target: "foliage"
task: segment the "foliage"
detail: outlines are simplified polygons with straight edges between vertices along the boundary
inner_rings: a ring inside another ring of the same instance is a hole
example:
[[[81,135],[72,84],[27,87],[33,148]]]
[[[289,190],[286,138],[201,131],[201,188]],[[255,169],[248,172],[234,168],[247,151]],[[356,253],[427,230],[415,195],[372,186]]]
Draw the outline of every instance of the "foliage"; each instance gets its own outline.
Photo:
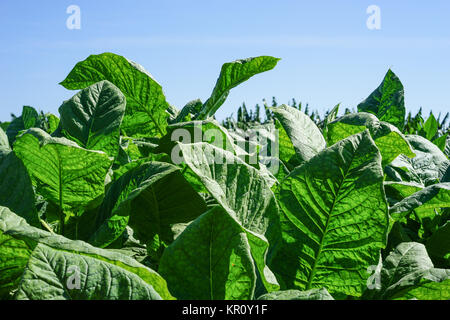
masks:
[[[431,115],[425,122],[421,114],[405,116],[403,85],[390,69],[381,85],[354,111],[347,108],[342,116],[338,116],[340,104],[322,116],[294,100],[288,105],[279,106],[274,97],[272,104],[250,110],[244,105],[238,110],[237,121],[230,117],[220,124],[212,118],[234,87],[256,75],[274,68],[279,59],[265,56],[225,63],[210,98],[203,104],[199,99],[188,102],[180,111],[167,102],[161,87],[141,65],[111,53],[90,56],[77,64],[61,84],[67,89],[81,90],[59,107],[60,118],[25,106],[21,115],[2,125],[0,131],[0,299],[137,299],[141,300],[200,299],[322,300],[341,299],[449,299],[450,267],[450,171],[447,116],[442,120]],[[253,130],[268,142],[250,140]]]

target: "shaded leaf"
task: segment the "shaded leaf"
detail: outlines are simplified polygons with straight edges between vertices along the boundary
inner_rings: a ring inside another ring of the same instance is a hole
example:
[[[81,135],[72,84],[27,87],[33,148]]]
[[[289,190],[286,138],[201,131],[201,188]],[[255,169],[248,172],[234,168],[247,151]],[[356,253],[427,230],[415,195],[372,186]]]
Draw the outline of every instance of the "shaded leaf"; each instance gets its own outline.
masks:
[[[158,272],[167,280],[169,288],[176,298],[186,300],[245,300],[252,299],[255,290],[256,278],[255,268],[250,251],[250,247],[245,230],[224,210],[217,205],[192,222],[164,252]]]
[[[450,270],[434,268],[432,261],[428,257],[427,252],[423,244],[412,242],[406,242],[399,245],[383,262],[382,269],[374,276],[378,276],[380,280],[380,288],[369,289],[365,294],[363,298],[370,299],[399,299],[403,300],[408,299],[431,300],[446,300],[450,299]]]
[[[177,167],[167,163],[149,162],[128,171],[111,185],[100,208],[95,225],[95,232],[90,237],[89,242],[96,246],[103,247],[115,240],[122,234],[128,224],[134,229],[134,237],[144,243],[148,243],[154,239],[155,235],[168,244],[173,240],[170,230],[170,225],[192,221],[206,210],[206,206],[203,200],[183,177]]]
[[[39,221],[34,202],[35,198],[31,180],[23,163],[14,153],[10,151],[4,152],[0,151],[0,206],[6,207],[15,212],[20,216],[27,220],[28,223],[34,226],[38,225]]]

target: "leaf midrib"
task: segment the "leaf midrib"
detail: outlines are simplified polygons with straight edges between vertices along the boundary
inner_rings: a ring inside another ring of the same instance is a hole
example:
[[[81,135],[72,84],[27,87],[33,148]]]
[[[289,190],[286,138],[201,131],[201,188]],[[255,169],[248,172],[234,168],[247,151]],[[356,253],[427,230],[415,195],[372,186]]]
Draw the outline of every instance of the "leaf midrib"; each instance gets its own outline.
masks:
[[[321,240],[319,245],[319,249],[310,272],[308,282],[306,286],[306,290],[310,290],[312,282],[314,277],[317,270],[318,262],[320,258],[320,256],[322,252],[325,235],[327,234],[330,220],[333,212],[342,186],[349,172],[351,167],[354,160],[355,155],[359,148],[360,144],[359,144],[357,149],[352,154],[351,160],[347,169],[341,181],[337,190],[336,195],[333,201],[331,209],[326,222],[324,231],[322,234]]]

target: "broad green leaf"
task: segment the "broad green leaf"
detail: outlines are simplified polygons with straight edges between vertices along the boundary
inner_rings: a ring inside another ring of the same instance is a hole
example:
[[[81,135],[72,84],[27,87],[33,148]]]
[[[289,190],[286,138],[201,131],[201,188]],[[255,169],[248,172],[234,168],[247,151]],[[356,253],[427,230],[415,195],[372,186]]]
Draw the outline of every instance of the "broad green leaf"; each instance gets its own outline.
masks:
[[[307,161],[321,151],[326,147],[326,143],[320,130],[310,117],[297,109],[286,105],[282,105],[275,108],[271,108],[275,116],[280,122],[288,135],[301,162]]]
[[[101,81],[81,91],[68,101],[65,101],[59,109],[61,117],[60,124],[64,135],[85,149],[103,151],[112,157],[116,156],[118,152],[120,133],[120,127],[125,111],[126,103],[125,98],[119,89],[108,81]]]
[[[365,272],[367,267],[378,262],[379,250],[385,246],[388,227],[388,210],[383,189],[383,173],[381,167],[381,156],[367,130],[343,140],[326,149],[292,172],[282,183],[278,200],[283,211],[282,218],[283,244],[272,261],[271,268],[284,282],[281,288],[305,290],[326,287],[331,294],[358,296],[362,294],[367,276]]]
[[[105,178],[112,162],[105,153],[98,151],[92,151],[81,148],[75,143],[64,138],[53,138],[41,129],[30,129],[17,139],[14,145],[14,151],[24,164],[38,193],[51,202],[64,212],[71,212],[78,211],[97,198],[103,195]],[[60,226],[63,230],[64,225],[60,222]]]
[[[327,136],[326,136],[329,147],[330,146],[341,140],[350,136],[368,129],[378,148],[382,156],[382,164],[386,165],[390,163],[401,154],[411,157],[415,156],[411,149],[411,147],[406,139],[398,129],[388,123],[380,121],[373,115],[365,112],[359,112],[361,113],[350,114],[343,116],[328,124]]]
[[[22,111],[22,115],[16,118],[11,122],[6,131],[10,144],[13,144],[17,135],[22,131],[27,129],[32,128],[38,125],[39,115],[37,111],[32,107],[28,106],[24,106]]]
[[[428,255],[424,245],[419,243],[411,242],[406,242],[398,245],[397,247],[383,262],[381,271],[377,271],[375,275],[379,280],[379,288],[368,289],[362,298],[371,299],[381,299],[385,300],[396,299],[403,300],[407,299],[430,300],[446,300],[450,299],[450,270],[434,268],[434,266]]]
[[[271,291],[279,289],[275,278],[266,265],[266,256],[269,245],[276,246],[279,240],[279,214],[275,198],[264,176],[256,169],[248,165],[231,153],[206,143],[184,144],[178,143],[184,162],[197,176],[209,192],[222,207],[240,224],[246,229],[253,258],[266,289]]]
[[[439,183],[427,187],[407,197],[401,201],[397,202],[394,206],[390,208],[390,215],[396,220],[400,219],[413,210],[414,210],[421,219],[430,216],[434,216],[435,214],[433,209],[444,208],[450,207],[450,183]]]
[[[0,206],[6,207],[15,212],[20,216],[27,220],[29,224],[36,226],[39,224],[39,221],[35,206],[35,195],[33,189],[31,180],[23,163],[12,151],[0,152]]]
[[[218,79],[215,88],[214,88],[210,98],[204,103],[200,112],[196,115],[196,120],[204,120],[210,117],[212,117],[219,108],[225,101],[228,96],[231,89],[251,78],[254,75],[273,69],[280,59],[268,56],[260,56],[241,60],[237,60],[223,65]]]
[[[102,300],[107,299],[172,299],[165,281],[158,273],[128,257],[111,251],[99,249],[80,241],[73,241],[58,235],[52,234],[30,226],[22,219],[6,208],[0,208],[0,256],[9,256],[11,260],[0,260],[0,270],[11,267],[12,272],[0,272],[0,284],[18,285],[15,299],[31,299],[35,300],[58,299]]]
[[[332,296],[328,292],[324,287],[320,289],[311,289],[306,291],[290,290],[277,291],[266,294],[259,297],[258,300],[334,300]]]
[[[368,112],[376,115],[378,119],[389,123],[395,126],[400,130],[402,130],[404,125],[405,116],[404,93],[404,89],[402,84],[398,77],[389,69],[383,81],[377,89],[365,100],[357,106],[359,112]]]
[[[121,129],[129,136],[137,137],[146,136],[163,136],[166,130],[168,114],[166,112],[170,105],[166,102],[162,88],[142,66],[123,57],[112,53],[104,53],[99,55],[91,55],[87,59],[76,64],[65,80],[61,82],[64,87],[71,90],[83,89],[102,80],[108,80],[121,90],[126,98],[127,106]]]
[[[427,251],[431,257],[431,258],[436,259],[440,261],[447,260],[446,265],[450,267],[450,221],[447,221],[444,225],[434,232],[431,237],[427,240],[426,247]]]
[[[186,228],[170,246],[165,249],[158,271],[167,280],[169,289],[176,298],[184,300],[247,300],[252,299],[255,291],[256,277],[255,269],[246,232],[239,223],[220,207],[216,206],[199,217]]]
[[[435,118],[432,112],[425,123],[423,128],[425,132],[425,136],[424,137],[429,140],[432,141],[436,134],[437,134],[438,130],[439,123],[438,122]]]
[[[70,253],[49,247],[43,244],[38,244],[30,255],[27,265],[21,278],[15,298],[19,300],[92,300],[161,300],[160,296],[151,284],[146,283],[143,279],[131,272],[127,272],[121,268],[115,267],[110,263],[95,258],[74,253]]]
[[[206,211],[206,206],[203,200],[183,177],[178,167],[167,163],[149,162],[141,165],[129,171],[123,175],[111,185],[100,208],[95,225],[96,231],[90,238],[89,242],[96,246],[103,247],[115,240],[122,234],[128,223],[133,229],[135,238],[147,244],[156,236],[167,244],[174,240],[170,230],[170,226],[177,223],[185,223],[193,220]]]

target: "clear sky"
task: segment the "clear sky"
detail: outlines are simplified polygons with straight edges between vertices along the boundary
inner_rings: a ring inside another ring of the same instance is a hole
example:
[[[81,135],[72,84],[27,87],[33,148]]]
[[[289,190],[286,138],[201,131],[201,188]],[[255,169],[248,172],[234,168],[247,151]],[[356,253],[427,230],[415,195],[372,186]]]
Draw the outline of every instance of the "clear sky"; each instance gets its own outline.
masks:
[[[217,113],[219,120],[236,111],[237,107],[244,101],[250,106],[276,95],[279,103],[286,103],[292,98],[309,103],[312,108],[323,112],[341,101],[344,107],[354,108],[376,88],[389,67],[399,76],[405,87],[406,108],[416,112],[421,105],[427,111],[432,110],[436,113],[450,111],[450,0],[423,1],[403,0],[344,0],[340,1],[262,0],[219,1],[175,0],[70,0],[0,0],[0,121],[8,120],[11,112],[19,114],[24,104],[57,114],[58,107],[75,93],[58,85],[78,61],[83,60],[89,55],[108,51],[122,55],[143,65],[163,87],[168,102],[179,108],[189,101],[200,97],[204,102],[209,96],[219,73],[222,63],[241,58],[263,55],[272,55],[282,59],[274,70],[256,76],[232,91],[226,103]],[[67,7],[73,4],[81,8],[81,30],[70,30],[66,27]],[[381,30],[369,30],[365,24],[369,16],[365,11],[369,5],[377,5],[381,10]]]

